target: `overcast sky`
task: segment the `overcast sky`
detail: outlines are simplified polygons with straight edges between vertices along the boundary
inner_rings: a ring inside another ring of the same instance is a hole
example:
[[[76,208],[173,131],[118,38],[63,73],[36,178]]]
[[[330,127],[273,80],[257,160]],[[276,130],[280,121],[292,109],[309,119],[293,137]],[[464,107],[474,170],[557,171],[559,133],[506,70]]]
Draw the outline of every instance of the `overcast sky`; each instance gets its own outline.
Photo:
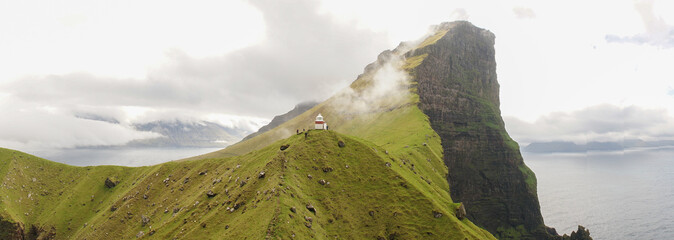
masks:
[[[121,144],[133,139],[156,136],[127,128],[129,123],[166,119],[207,120],[253,130],[276,115],[290,110],[296,103],[307,100],[322,100],[348,85],[382,50],[394,48],[400,41],[413,40],[423,35],[431,25],[446,21],[468,20],[495,33],[498,79],[501,85],[501,108],[511,135],[523,142],[566,139],[580,142],[590,139],[614,140],[621,137],[674,138],[674,73],[674,2],[663,0],[641,1],[378,1],[354,0],[288,1],[269,0],[253,1],[104,1],[100,0],[64,1],[0,0],[0,146],[14,148],[43,146],[60,147]],[[95,115],[120,121],[121,125],[75,118],[76,115]]]

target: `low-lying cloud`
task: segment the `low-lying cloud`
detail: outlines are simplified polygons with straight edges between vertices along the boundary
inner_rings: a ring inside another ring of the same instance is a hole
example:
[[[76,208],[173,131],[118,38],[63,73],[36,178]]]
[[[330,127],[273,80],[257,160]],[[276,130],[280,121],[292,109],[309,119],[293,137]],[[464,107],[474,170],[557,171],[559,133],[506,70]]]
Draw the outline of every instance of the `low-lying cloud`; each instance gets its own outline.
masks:
[[[514,117],[504,117],[508,131],[514,139],[524,145],[534,142],[569,141],[579,144],[594,141],[605,141],[617,142],[627,139],[641,139],[646,141],[663,140],[674,140],[674,119],[663,109],[649,109],[636,106],[622,107],[611,105],[598,105],[571,112],[557,112],[546,115],[533,122],[527,122]]]
[[[514,9],[513,7],[513,12],[517,18],[522,19],[529,19],[536,18],[536,14],[535,13],[531,8],[519,7],[515,7]]]
[[[273,116],[291,109],[296,103],[312,99],[323,100],[332,95],[336,90],[347,86],[388,42],[385,34],[358,28],[352,23],[341,23],[328,14],[319,13],[319,1],[277,1],[257,0],[249,2],[262,13],[266,27],[265,39],[257,44],[221,55],[195,57],[178,48],[166,52],[166,61],[148,70],[145,78],[117,78],[85,72],[62,74],[29,76],[10,82],[0,83],[0,97],[6,104],[2,104],[3,115],[0,119],[0,146],[23,149],[19,146],[67,147],[100,145],[122,145],[128,141],[155,136],[125,127],[133,123],[157,120],[206,121],[216,122],[225,126],[256,130]]]
[[[345,113],[357,114],[370,112],[385,108],[384,104],[395,104],[401,102],[408,95],[409,75],[401,68],[404,62],[404,58],[387,51],[382,57],[385,58],[375,63],[375,68],[370,72],[365,72],[363,81],[367,81],[367,87],[355,88],[357,89],[347,88],[338,94],[337,101],[335,100],[336,108]]]
[[[31,109],[11,108],[7,106],[3,106],[3,116],[0,120],[0,146],[8,148],[27,150],[31,150],[55,148],[68,148],[84,146],[99,146],[122,145],[132,140],[160,137],[161,135],[150,132],[141,132],[125,126],[108,122],[85,119],[62,113],[57,111],[55,112],[48,109]]]
[[[674,27],[666,22],[660,17],[655,15],[653,8],[653,0],[643,0],[635,3],[635,9],[641,17],[646,30],[647,32],[631,36],[626,36],[606,35],[605,40],[609,42],[626,43],[647,44],[660,47],[669,48],[674,47]]]

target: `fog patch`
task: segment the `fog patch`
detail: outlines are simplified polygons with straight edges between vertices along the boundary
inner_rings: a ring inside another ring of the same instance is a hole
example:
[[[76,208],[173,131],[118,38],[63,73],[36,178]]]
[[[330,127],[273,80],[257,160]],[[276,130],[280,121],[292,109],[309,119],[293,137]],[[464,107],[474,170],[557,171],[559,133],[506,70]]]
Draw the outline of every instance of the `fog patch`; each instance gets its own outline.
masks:
[[[404,57],[390,52],[386,52],[379,56],[381,61],[376,62],[373,70],[369,72],[367,70],[351,87],[347,88],[338,94],[334,103],[336,110],[343,114],[358,114],[375,112],[383,110],[388,107],[392,107],[406,100],[409,95],[409,86],[410,78],[407,72],[401,69],[404,63]]]
[[[527,122],[511,116],[504,117],[507,129],[512,137],[523,145],[534,142],[566,141],[581,144],[594,141],[601,142],[619,142],[629,139],[640,139],[645,141],[674,140],[674,119],[665,109],[652,109],[635,106],[622,107],[608,104],[604,104],[569,112],[554,112],[539,118],[533,122]]]
[[[59,148],[69,148],[89,146],[101,146],[122,145],[133,140],[160,137],[161,135],[156,133],[137,131],[133,129],[122,125],[96,120],[85,119],[56,112],[20,109],[12,109],[4,108],[3,113],[6,117],[0,118],[0,146],[20,150]]]
[[[638,12],[642,19],[646,32],[630,36],[605,35],[605,39],[607,42],[626,43],[646,44],[666,48],[674,47],[674,26],[670,25],[662,18],[654,13],[653,0],[636,1],[634,8]]]
[[[536,18],[536,14],[535,13],[532,9],[523,7],[515,7],[514,9],[513,7],[513,12],[517,18],[522,19],[531,19]]]

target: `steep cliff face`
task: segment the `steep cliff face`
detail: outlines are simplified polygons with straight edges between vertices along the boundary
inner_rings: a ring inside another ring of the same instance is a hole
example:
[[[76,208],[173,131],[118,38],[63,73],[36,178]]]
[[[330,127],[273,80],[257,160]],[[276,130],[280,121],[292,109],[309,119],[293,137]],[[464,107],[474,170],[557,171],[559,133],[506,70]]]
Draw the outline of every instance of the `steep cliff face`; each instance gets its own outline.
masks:
[[[499,85],[497,81],[494,42],[495,36],[489,31],[478,28],[467,22],[454,22],[440,25],[435,37],[437,41],[408,54],[408,58],[424,56],[423,62],[410,73],[418,83],[419,105],[423,112],[429,116],[432,128],[441,136],[444,153],[444,161],[449,169],[448,179],[451,195],[455,202],[464,202],[469,219],[501,238],[534,238],[538,239],[552,237],[545,229],[536,193],[536,180],[534,174],[524,163],[517,144],[506,133],[499,109]]]

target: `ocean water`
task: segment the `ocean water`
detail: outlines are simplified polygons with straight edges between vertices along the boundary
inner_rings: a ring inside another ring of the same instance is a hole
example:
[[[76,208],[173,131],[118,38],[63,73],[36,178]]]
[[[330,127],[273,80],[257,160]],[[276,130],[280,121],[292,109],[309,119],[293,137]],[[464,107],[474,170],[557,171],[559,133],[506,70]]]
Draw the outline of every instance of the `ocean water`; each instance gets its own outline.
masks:
[[[152,165],[199,155],[219,150],[222,148],[104,148],[102,149],[61,149],[39,150],[26,150],[27,153],[50,160],[76,166],[114,165],[129,166],[143,166]]]
[[[667,149],[639,149],[616,152],[594,152],[579,154],[541,154],[523,153],[524,161],[536,174],[538,181],[538,194],[542,212],[546,225],[556,228],[558,233],[565,234],[577,229],[577,225],[582,225],[589,229],[593,239],[674,239],[674,148]]]

